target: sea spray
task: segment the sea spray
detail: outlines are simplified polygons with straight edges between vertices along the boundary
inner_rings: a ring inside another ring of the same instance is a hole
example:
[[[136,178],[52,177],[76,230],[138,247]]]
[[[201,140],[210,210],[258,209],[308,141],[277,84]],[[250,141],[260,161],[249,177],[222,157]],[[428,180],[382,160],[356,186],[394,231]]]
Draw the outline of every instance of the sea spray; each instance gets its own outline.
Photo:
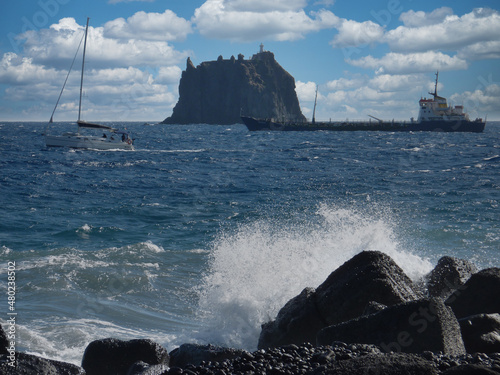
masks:
[[[393,228],[394,223],[386,210],[377,211],[376,207],[359,209],[322,204],[313,217],[293,223],[268,220],[260,220],[240,226],[234,231],[222,233],[213,243],[208,271],[203,279],[199,292],[199,316],[207,330],[201,333],[204,339],[222,345],[254,350],[257,345],[261,324],[273,319],[284,304],[307,287],[316,287],[324,281],[331,272],[358,253],[364,250],[380,250],[391,256],[411,278],[418,278],[432,268],[430,262],[415,255],[402,247]]]

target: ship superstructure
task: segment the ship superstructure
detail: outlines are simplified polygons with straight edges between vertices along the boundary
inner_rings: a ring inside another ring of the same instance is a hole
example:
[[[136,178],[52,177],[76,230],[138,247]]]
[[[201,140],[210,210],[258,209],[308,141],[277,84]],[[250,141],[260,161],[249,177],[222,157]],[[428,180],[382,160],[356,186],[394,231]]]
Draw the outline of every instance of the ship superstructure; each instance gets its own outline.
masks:
[[[464,113],[464,109],[463,105],[458,105],[453,107],[448,105],[446,98],[442,97],[437,94],[438,78],[439,72],[436,72],[436,76],[434,92],[430,92],[428,93],[434,97],[428,99],[426,98],[421,98],[419,102],[420,110],[419,108],[418,122],[433,121],[470,121],[467,113]]]

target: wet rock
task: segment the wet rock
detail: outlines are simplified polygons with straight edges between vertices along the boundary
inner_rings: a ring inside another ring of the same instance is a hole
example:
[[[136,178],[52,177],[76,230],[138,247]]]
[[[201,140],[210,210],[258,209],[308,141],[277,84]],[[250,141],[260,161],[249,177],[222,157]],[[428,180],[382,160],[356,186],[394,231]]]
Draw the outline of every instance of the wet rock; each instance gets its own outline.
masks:
[[[376,251],[363,251],[345,263],[332,273],[316,290],[316,303],[319,311],[328,325],[340,323],[361,316],[366,306],[372,301],[388,306],[415,300],[422,297],[421,293],[416,290],[412,282],[399,266],[386,254]]]
[[[364,251],[345,263],[336,270],[315,290],[311,288],[304,289],[301,294],[289,301],[279,312],[275,320],[263,325],[258,345],[259,348],[268,348],[292,343],[299,344],[303,342],[314,342],[317,332],[322,328],[361,316],[369,303],[373,301],[388,306],[421,298],[422,294],[415,289],[412,282],[389,256],[383,253],[375,251]]]
[[[278,314],[274,321],[264,324],[259,339],[258,348],[264,348],[280,346],[290,344],[300,344],[306,342],[314,342],[318,331],[328,325],[319,313],[315,301],[315,290],[312,288],[305,288],[299,295],[288,301]]]
[[[494,314],[480,314],[461,319],[459,321],[460,326],[465,347],[468,353],[474,353],[478,352],[483,353],[496,353],[500,352],[500,314],[496,313]]]
[[[453,257],[447,256],[440,258],[436,266],[426,277],[428,293],[432,297],[438,297],[447,298],[456,290],[463,286],[468,279],[475,273],[478,271],[477,267],[471,262]]]
[[[85,371],[81,368],[72,364],[51,360],[23,353],[16,353],[16,367],[11,367],[5,355],[0,355],[0,374],[5,375],[85,375]]]
[[[203,362],[220,361],[241,356],[247,352],[243,350],[228,348],[212,345],[184,344],[170,352],[170,365],[173,367],[185,368],[189,365],[197,366]]]
[[[421,300],[409,302],[389,307],[377,313],[325,328],[317,334],[317,345],[328,345],[335,341],[341,341],[349,343],[362,343],[378,345],[386,352],[392,352],[421,353],[425,351],[441,352],[445,354],[454,355],[464,354],[465,350],[460,331],[459,325],[451,309],[445,305],[441,299],[421,299]]]
[[[489,268],[473,274],[467,282],[453,293],[446,301],[447,305],[451,306],[455,314],[459,319],[478,314],[488,313],[500,313],[500,268]]]
[[[110,338],[91,342],[87,347],[84,353],[82,361],[82,366],[88,375],[108,375],[112,374],[121,375],[126,375],[129,369],[134,363],[142,361],[147,364],[152,365],[161,364],[168,365],[169,361],[168,352],[161,346],[149,340],[141,339],[126,341]]]

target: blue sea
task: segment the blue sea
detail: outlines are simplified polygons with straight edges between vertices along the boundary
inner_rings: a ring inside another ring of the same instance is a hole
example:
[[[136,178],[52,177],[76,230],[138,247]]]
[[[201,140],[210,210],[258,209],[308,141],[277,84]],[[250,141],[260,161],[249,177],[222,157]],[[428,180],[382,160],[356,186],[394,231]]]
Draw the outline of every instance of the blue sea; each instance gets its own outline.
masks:
[[[171,350],[184,343],[211,343],[255,351],[261,324],[273,319],[281,307],[305,287],[317,287],[336,268],[362,250],[380,250],[391,256],[415,281],[431,270],[441,256],[449,255],[471,260],[481,268],[500,265],[500,123],[489,122],[484,133],[285,132],[249,132],[242,126],[111,124],[118,127],[127,127],[135,139],[136,151],[99,151],[44,148],[45,123],[0,123],[0,286],[7,292],[7,263],[16,263],[16,350],[80,365],[85,347],[93,340],[110,337],[124,339],[149,338]],[[5,325],[9,317],[7,293],[0,300],[0,323]],[[60,124],[61,132],[71,125]]]

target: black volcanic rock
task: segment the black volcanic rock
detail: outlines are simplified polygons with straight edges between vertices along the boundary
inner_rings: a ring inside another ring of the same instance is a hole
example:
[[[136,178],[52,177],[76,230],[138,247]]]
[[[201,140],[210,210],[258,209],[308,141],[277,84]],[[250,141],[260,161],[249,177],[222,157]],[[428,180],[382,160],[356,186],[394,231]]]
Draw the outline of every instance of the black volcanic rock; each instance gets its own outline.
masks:
[[[488,268],[472,275],[466,283],[458,289],[454,291],[446,301],[446,304],[450,306],[453,310],[458,319],[464,318],[472,315],[481,314],[500,313],[500,268]]]
[[[72,364],[62,362],[39,357],[24,353],[16,353],[16,358],[15,367],[11,367],[9,364],[10,362],[5,355],[0,355],[0,374],[5,375],[86,375],[85,370]]]
[[[464,355],[465,351],[459,324],[451,309],[440,298],[417,300],[388,307],[380,312],[348,321],[322,329],[317,336],[317,345],[328,345],[338,341],[349,343],[359,343],[379,345],[386,352],[392,352],[421,353],[425,351],[440,352],[449,355]]]
[[[332,272],[328,278],[316,289],[308,288],[304,289],[301,294],[290,300],[279,312],[275,320],[263,325],[258,345],[259,349],[291,344],[300,344],[304,342],[314,342],[318,331],[325,327],[354,319],[364,314],[365,309],[369,306],[378,305],[381,309],[383,305],[389,306],[418,299],[423,296],[414,286],[412,282],[399,266],[386,254],[376,251],[363,251]]]
[[[168,352],[158,344],[146,339],[137,339],[126,341],[110,338],[91,342],[87,347],[84,353],[82,361],[82,366],[88,375],[108,375],[112,374],[121,375],[126,375],[130,367],[135,363],[141,361],[149,365],[155,365],[160,364],[169,365],[169,359]]]
[[[186,70],[182,74],[179,87],[179,100],[173,110],[172,116],[162,122],[168,124],[186,124],[199,123],[228,125],[241,122],[240,116],[244,115],[261,118],[270,118],[305,121],[305,117],[302,115],[295,89],[295,79],[279,65],[271,52],[262,52],[255,55],[249,60],[245,60],[242,55],[225,61],[221,55],[217,61],[203,62],[196,68],[188,57]]]
[[[478,352],[485,353],[500,353],[500,314],[496,313],[494,314],[480,314],[461,319],[459,322],[465,347],[468,353],[474,353]]]
[[[478,271],[477,267],[469,261],[447,256],[440,258],[437,265],[427,276],[427,286],[430,297],[439,297],[446,298],[457,289],[461,288],[472,275]]]

